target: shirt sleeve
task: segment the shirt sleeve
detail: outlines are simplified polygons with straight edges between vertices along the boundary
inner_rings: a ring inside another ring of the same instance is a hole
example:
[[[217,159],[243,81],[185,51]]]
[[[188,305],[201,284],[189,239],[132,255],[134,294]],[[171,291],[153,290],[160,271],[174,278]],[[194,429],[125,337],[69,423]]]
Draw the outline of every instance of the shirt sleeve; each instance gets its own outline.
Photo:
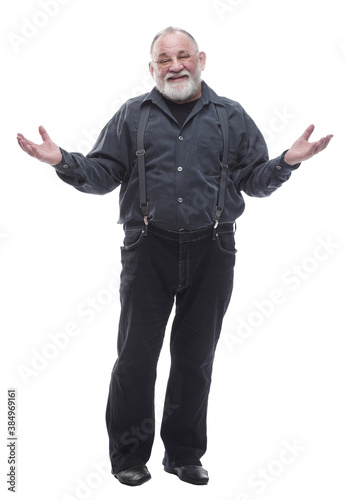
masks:
[[[233,172],[233,180],[238,191],[244,191],[248,196],[263,197],[268,196],[271,194],[290,178],[292,171],[296,170],[301,164],[297,164],[292,166],[285,162],[285,155],[288,150],[284,151],[281,155],[274,159],[270,160],[266,143],[262,134],[254,122],[243,109],[241,133],[239,139],[239,145],[237,153],[237,160],[229,167]]]
[[[115,189],[122,181],[126,175],[128,162],[126,147],[127,141],[124,124],[121,109],[108,123],[101,132],[92,150],[85,156],[80,153],[70,153],[61,148],[62,160],[59,164],[53,165],[58,176],[62,180],[82,192],[94,194],[105,194]]]

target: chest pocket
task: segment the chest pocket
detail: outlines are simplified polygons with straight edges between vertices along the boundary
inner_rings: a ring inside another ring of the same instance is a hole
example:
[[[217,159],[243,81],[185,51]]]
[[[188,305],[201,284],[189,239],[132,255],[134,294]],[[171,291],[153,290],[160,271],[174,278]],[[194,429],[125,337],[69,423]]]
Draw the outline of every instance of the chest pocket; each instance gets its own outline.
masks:
[[[208,175],[219,177],[220,173],[220,167],[222,147],[222,143],[221,136],[217,137],[199,137],[197,140],[197,150],[198,166],[200,170],[204,173]]]

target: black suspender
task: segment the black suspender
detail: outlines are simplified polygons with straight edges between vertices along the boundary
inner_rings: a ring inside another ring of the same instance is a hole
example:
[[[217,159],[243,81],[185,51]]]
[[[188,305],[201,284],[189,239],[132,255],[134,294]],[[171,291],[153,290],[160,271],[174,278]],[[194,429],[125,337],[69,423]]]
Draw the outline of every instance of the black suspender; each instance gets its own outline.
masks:
[[[137,149],[136,154],[138,158],[139,191],[140,205],[143,217],[146,225],[148,224],[149,209],[149,205],[147,201],[146,185],[145,164],[145,159],[144,138],[145,130],[151,109],[151,104],[149,103],[142,106],[141,112],[138,125],[137,138]]]
[[[136,154],[138,158],[139,195],[140,201],[140,206],[146,226],[148,224],[149,210],[149,205],[147,201],[145,165],[145,160],[144,137],[146,127],[151,109],[151,103],[147,102],[142,107],[139,119],[137,135],[137,147]],[[221,173],[218,197],[215,214],[214,216],[215,228],[217,227],[224,208],[226,184],[229,168],[227,163],[228,157],[229,130],[228,121],[225,109],[222,105],[215,104],[222,131],[223,141],[223,147],[221,165]]]
[[[220,122],[222,132],[223,140],[223,148],[221,164],[221,173],[219,191],[218,196],[218,200],[217,204],[214,218],[215,222],[215,228],[218,226],[219,220],[223,211],[224,207],[226,184],[229,169],[228,166],[228,154],[229,132],[229,127],[226,112],[224,107],[216,103],[216,109]]]

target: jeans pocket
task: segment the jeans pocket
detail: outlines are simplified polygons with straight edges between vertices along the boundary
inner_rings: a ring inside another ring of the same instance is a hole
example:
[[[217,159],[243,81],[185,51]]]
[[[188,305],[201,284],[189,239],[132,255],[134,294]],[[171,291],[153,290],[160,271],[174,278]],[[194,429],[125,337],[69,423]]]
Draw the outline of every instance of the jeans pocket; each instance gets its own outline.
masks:
[[[125,234],[123,242],[123,246],[120,248],[124,250],[129,250],[138,246],[142,240],[144,236],[144,231],[143,227],[134,227],[132,228],[128,228],[124,230]]]
[[[216,239],[217,245],[220,251],[223,253],[231,255],[235,255],[237,251],[235,247],[235,241],[234,232],[230,231],[226,232],[217,232],[216,235]]]

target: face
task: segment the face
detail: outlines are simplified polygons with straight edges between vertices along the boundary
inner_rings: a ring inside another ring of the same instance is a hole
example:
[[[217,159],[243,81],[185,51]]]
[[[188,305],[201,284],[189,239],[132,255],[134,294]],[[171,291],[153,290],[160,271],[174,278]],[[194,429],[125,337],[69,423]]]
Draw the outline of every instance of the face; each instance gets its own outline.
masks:
[[[186,34],[179,32],[163,35],[157,40],[153,48],[152,56],[152,60],[157,62],[151,62],[149,66],[150,72],[154,79],[158,90],[167,98],[175,102],[188,102],[197,99],[201,96],[201,72],[205,69],[206,57],[205,52],[197,52],[193,42]],[[160,65],[157,61],[162,61],[167,59],[171,59],[171,63],[167,66]],[[190,53],[191,57],[187,60],[176,58]]]

